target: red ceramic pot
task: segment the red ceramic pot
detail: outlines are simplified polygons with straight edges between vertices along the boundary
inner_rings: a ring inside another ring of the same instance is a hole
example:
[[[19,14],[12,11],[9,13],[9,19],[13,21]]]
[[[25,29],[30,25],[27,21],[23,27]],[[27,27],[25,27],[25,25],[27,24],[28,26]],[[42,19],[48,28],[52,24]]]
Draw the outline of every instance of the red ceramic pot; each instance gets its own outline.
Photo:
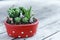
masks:
[[[18,38],[18,37],[22,38],[31,37],[36,33],[38,23],[38,19],[37,21],[31,24],[24,24],[16,25],[8,24],[6,21],[5,24],[8,35],[14,38]]]

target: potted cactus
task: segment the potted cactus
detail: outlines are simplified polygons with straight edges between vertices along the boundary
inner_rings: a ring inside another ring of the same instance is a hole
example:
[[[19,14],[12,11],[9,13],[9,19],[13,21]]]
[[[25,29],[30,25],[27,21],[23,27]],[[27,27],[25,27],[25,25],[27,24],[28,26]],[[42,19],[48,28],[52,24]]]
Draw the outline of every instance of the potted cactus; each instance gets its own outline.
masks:
[[[36,32],[38,23],[38,20],[32,16],[34,15],[31,14],[32,8],[31,7],[28,9],[23,8],[25,7],[21,7],[15,8],[16,7],[12,7],[8,9],[8,15],[7,19],[4,24],[5,24],[8,35],[14,38],[24,38],[33,36]]]

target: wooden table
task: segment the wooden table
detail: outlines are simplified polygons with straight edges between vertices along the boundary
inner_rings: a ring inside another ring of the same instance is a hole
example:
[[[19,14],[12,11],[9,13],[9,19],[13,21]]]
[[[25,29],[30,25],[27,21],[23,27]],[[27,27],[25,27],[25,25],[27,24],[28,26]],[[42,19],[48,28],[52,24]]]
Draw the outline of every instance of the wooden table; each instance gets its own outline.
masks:
[[[60,2],[59,1],[57,2],[55,0],[54,2],[52,1],[53,3],[51,3],[51,1],[47,2],[45,1],[45,2],[42,1],[42,2],[40,1],[40,2],[36,2],[36,1],[35,2],[33,1],[33,2],[30,2],[31,5],[32,5],[33,8],[34,9],[35,13],[38,13],[36,14],[36,17],[38,17],[39,20],[41,20],[39,21],[38,29],[37,29],[37,32],[36,35],[33,36],[33,37],[30,37],[30,38],[23,38],[23,39],[19,39],[17,38],[17,39],[15,39],[8,36],[6,32],[6,30],[4,24],[2,22],[0,22],[0,40],[60,40],[60,6],[59,6],[60,4],[59,4]],[[0,12],[0,17],[1,17],[0,20],[3,20],[4,17],[6,17],[6,15],[5,14],[6,14],[5,10],[4,9],[7,9],[5,8],[6,6],[4,5],[4,8],[1,8],[1,6],[0,7],[1,12]],[[25,4],[24,6],[26,6],[26,2],[24,3]],[[23,5],[23,2],[20,3]],[[15,2],[14,4],[16,4]],[[27,4],[28,6],[29,4]],[[39,4],[40,3],[40,5]],[[36,5],[38,5],[36,6]],[[28,2],[29,3],[29,2]],[[10,4],[9,4],[10,5]],[[58,4],[58,5],[57,4]],[[8,6],[7,6],[8,7]],[[2,10],[1,9],[2,9]],[[4,11],[4,12],[3,12]],[[5,14],[4,13],[5,13]],[[2,16],[2,17],[1,16]],[[1,19],[2,18],[2,19]]]

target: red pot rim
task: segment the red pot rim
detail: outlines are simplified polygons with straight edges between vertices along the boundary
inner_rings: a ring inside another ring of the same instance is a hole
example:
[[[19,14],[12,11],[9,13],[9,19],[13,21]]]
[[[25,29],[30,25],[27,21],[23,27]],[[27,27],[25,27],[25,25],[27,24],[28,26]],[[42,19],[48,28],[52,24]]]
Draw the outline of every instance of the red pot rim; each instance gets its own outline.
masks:
[[[34,25],[39,23],[38,20],[38,19],[35,20],[37,21],[31,24],[22,24],[18,25],[14,24],[9,24],[5,21],[4,23],[8,25],[17,26],[25,26]]]

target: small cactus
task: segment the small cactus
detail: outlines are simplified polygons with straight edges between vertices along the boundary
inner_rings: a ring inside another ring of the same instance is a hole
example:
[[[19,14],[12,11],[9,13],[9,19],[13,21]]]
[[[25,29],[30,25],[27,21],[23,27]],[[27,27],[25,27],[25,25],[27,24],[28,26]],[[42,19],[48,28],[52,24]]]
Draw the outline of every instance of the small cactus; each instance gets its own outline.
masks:
[[[13,20],[15,20],[15,23],[19,24],[21,19],[20,17],[17,17]]]
[[[33,18],[31,16],[31,7],[28,9],[26,9],[23,7],[16,8],[12,7],[10,8],[9,8],[8,12],[9,18],[12,18],[14,20],[7,19],[7,21],[10,20],[9,23],[13,23],[17,24],[24,23],[22,24],[26,23],[24,24],[28,23],[33,22]]]
[[[9,8],[8,13],[9,13],[9,17],[13,18],[21,16],[20,15],[20,10],[17,8]]]
[[[26,17],[25,16],[22,20],[23,23],[28,23],[28,18]]]

